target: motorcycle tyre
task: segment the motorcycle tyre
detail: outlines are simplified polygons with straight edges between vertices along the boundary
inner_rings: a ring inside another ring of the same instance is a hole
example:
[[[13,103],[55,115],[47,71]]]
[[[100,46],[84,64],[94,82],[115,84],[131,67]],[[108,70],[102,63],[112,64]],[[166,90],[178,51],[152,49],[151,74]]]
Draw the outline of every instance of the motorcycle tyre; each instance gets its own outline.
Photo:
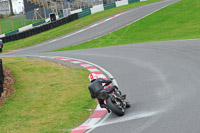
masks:
[[[125,110],[123,111],[117,108],[113,103],[110,97],[106,100],[106,103],[109,109],[114,113],[119,116],[123,116],[125,114]]]

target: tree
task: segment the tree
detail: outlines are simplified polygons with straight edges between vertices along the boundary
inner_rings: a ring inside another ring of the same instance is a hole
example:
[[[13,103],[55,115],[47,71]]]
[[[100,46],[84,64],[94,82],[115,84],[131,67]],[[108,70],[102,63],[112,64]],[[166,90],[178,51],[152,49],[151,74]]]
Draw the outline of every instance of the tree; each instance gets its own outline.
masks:
[[[9,0],[10,10],[10,15],[14,15],[13,11],[12,0]]]

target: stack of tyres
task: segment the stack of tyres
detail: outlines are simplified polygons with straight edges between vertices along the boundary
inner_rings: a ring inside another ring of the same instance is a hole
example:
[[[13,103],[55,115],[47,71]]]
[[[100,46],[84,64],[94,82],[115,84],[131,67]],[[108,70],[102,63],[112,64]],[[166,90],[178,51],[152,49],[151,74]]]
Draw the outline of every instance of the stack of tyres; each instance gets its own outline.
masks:
[[[24,32],[25,36],[25,38],[30,36],[35,35],[30,31],[32,30],[29,30]]]
[[[12,41],[14,41],[14,38],[12,34],[10,37],[11,42]]]
[[[9,36],[8,36],[4,38],[3,39],[4,44],[5,43],[10,42],[9,40]]]
[[[15,41],[16,40],[20,39],[19,38],[18,34],[20,34],[18,33],[16,34],[14,34]]]
[[[18,40],[22,38],[20,35],[20,33],[15,34],[16,36],[16,40]]]
[[[0,38],[0,52],[2,52],[3,46],[3,42]],[[1,64],[1,58],[0,60],[0,66]],[[2,90],[2,92],[3,92],[3,91]],[[1,92],[0,91],[0,93],[1,93]]]
[[[72,20],[72,16],[71,15],[67,17],[69,17],[69,22],[73,21]]]
[[[57,20],[56,25],[56,27],[60,26],[60,20]]]
[[[39,33],[44,32],[42,30],[42,26],[40,26],[39,28],[38,26]]]
[[[31,35],[35,35],[35,28],[31,29],[30,28],[29,32]]]
[[[51,24],[53,24],[53,28],[57,27],[56,26],[56,21],[55,21]]]
[[[7,37],[3,37],[3,38],[0,39],[5,43],[7,42]]]
[[[40,32],[40,31],[39,27],[36,27],[36,34],[39,34]]]
[[[47,25],[49,31],[51,28],[51,23],[49,23]]]
[[[61,25],[61,21],[59,19],[57,22],[57,26],[60,26]]]
[[[48,25],[46,24],[42,27],[44,27],[44,31],[47,31],[48,29]]]
[[[61,25],[65,24],[64,19],[60,19],[60,21]]]
[[[0,98],[4,90],[3,86],[4,82],[4,77],[3,70],[3,66],[2,59],[0,59]]]
[[[22,39],[27,37],[28,35],[26,31],[22,31],[24,32],[18,33],[19,39]]]
[[[42,32],[46,31],[44,29],[44,25],[40,27],[41,32]]]
[[[70,17],[68,15],[67,20],[67,22],[70,22]]]
[[[33,28],[26,31],[20,32],[18,31],[20,30],[17,30],[10,32],[5,35],[7,36],[0,39],[2,39],[4,43],[13,41],[25,38],[33,35],[38,34],[45,31],[49,30],[64,24],[68,23],[77,19],[78,19],[78,14],[77,13],[73,14],[69,16],[53,22],[41,25],[42,26],[36,26],[45,22],[44,20],[33,24],[34,27]],[[91,14],[90,12],[90,8],[85,8],[87,9],[84,9],[85,14],[86,12],[90,14]]]
[[[25,32],[22,32],[17,34],[18,38],[18,40],[26,37],[25,35],[27,35],[23,33]]]
[[[72,20],[73,21],[77,19],[78,19],[78,14],[77,13],[75,14],[70,15]]]

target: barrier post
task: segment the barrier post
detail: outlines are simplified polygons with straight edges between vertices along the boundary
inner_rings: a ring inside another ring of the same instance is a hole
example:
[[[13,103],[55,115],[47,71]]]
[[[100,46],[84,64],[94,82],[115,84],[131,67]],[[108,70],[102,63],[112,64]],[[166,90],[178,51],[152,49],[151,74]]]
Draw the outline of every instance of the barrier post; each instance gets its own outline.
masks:
[[[2,32],[1,27],[1,23],[0,26],[0,35]]]
[[[3,68],[2,59],[0,59],[0,98],[3,92],[3,87],[4,79]]]

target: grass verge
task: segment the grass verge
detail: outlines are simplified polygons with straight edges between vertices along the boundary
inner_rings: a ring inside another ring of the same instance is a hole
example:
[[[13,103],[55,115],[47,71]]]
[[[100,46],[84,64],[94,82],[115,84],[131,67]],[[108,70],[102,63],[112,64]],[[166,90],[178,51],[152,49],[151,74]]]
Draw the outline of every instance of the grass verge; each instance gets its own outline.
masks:
[[[121,29],[109,34],[99,38],[77,45],[71,46],[57,50],[54,51],[63,51],[68,50],[83,49],[101,47],[119,45],[132,44],[145,42],[160,41],[170,40],[187,39],[195,39],[200,38],[200,23],[199,25],[200,19],[199,15],[200,13],[200,1],[198,0],[193,0],[191,1],[187,0],[183,0],[179,2],[169,6],[136,22]]]
[[[156,2],[161,0],[147,0],[149,1],[145,1],[131,4],[119,7],[106,10],[102,12],[97,13],[84,17],[72,22],[58,27],[48,31],[32,36],[28,38],[23,39],[7,43],[5,43],[4,47],[4,51],[13,50],[20,48],[26,47],[40,43],[64,35],[69,33],[80,29],[86,26],[103,19],[115,14],[140,6],[151,3]]]
[[[4,67],[5,66],[11,70],[14,75],[16,82],[13,87],[16,91],[16,93],[9,97],[4,104],[0,110],[0,126],[1,132],[55,132],[59,132],[68,131],[73,128],[85,121],[89,116],[96,105],[96,101],[91,99],[87,87],[89,83],[87,77],[89,73],[86,69],[74,69],[50,62],[36,59],[22,58],[3,58]]]
[[[33,22],[37,22],[42,20],[32,21],[34,20],[26,20],[24,16],[24,20],[22,16],[14,16],[12,17],[0,19],[0,34],[7,33],[14,30],[18,30],[17,29],[22,27],[33,23]]]

